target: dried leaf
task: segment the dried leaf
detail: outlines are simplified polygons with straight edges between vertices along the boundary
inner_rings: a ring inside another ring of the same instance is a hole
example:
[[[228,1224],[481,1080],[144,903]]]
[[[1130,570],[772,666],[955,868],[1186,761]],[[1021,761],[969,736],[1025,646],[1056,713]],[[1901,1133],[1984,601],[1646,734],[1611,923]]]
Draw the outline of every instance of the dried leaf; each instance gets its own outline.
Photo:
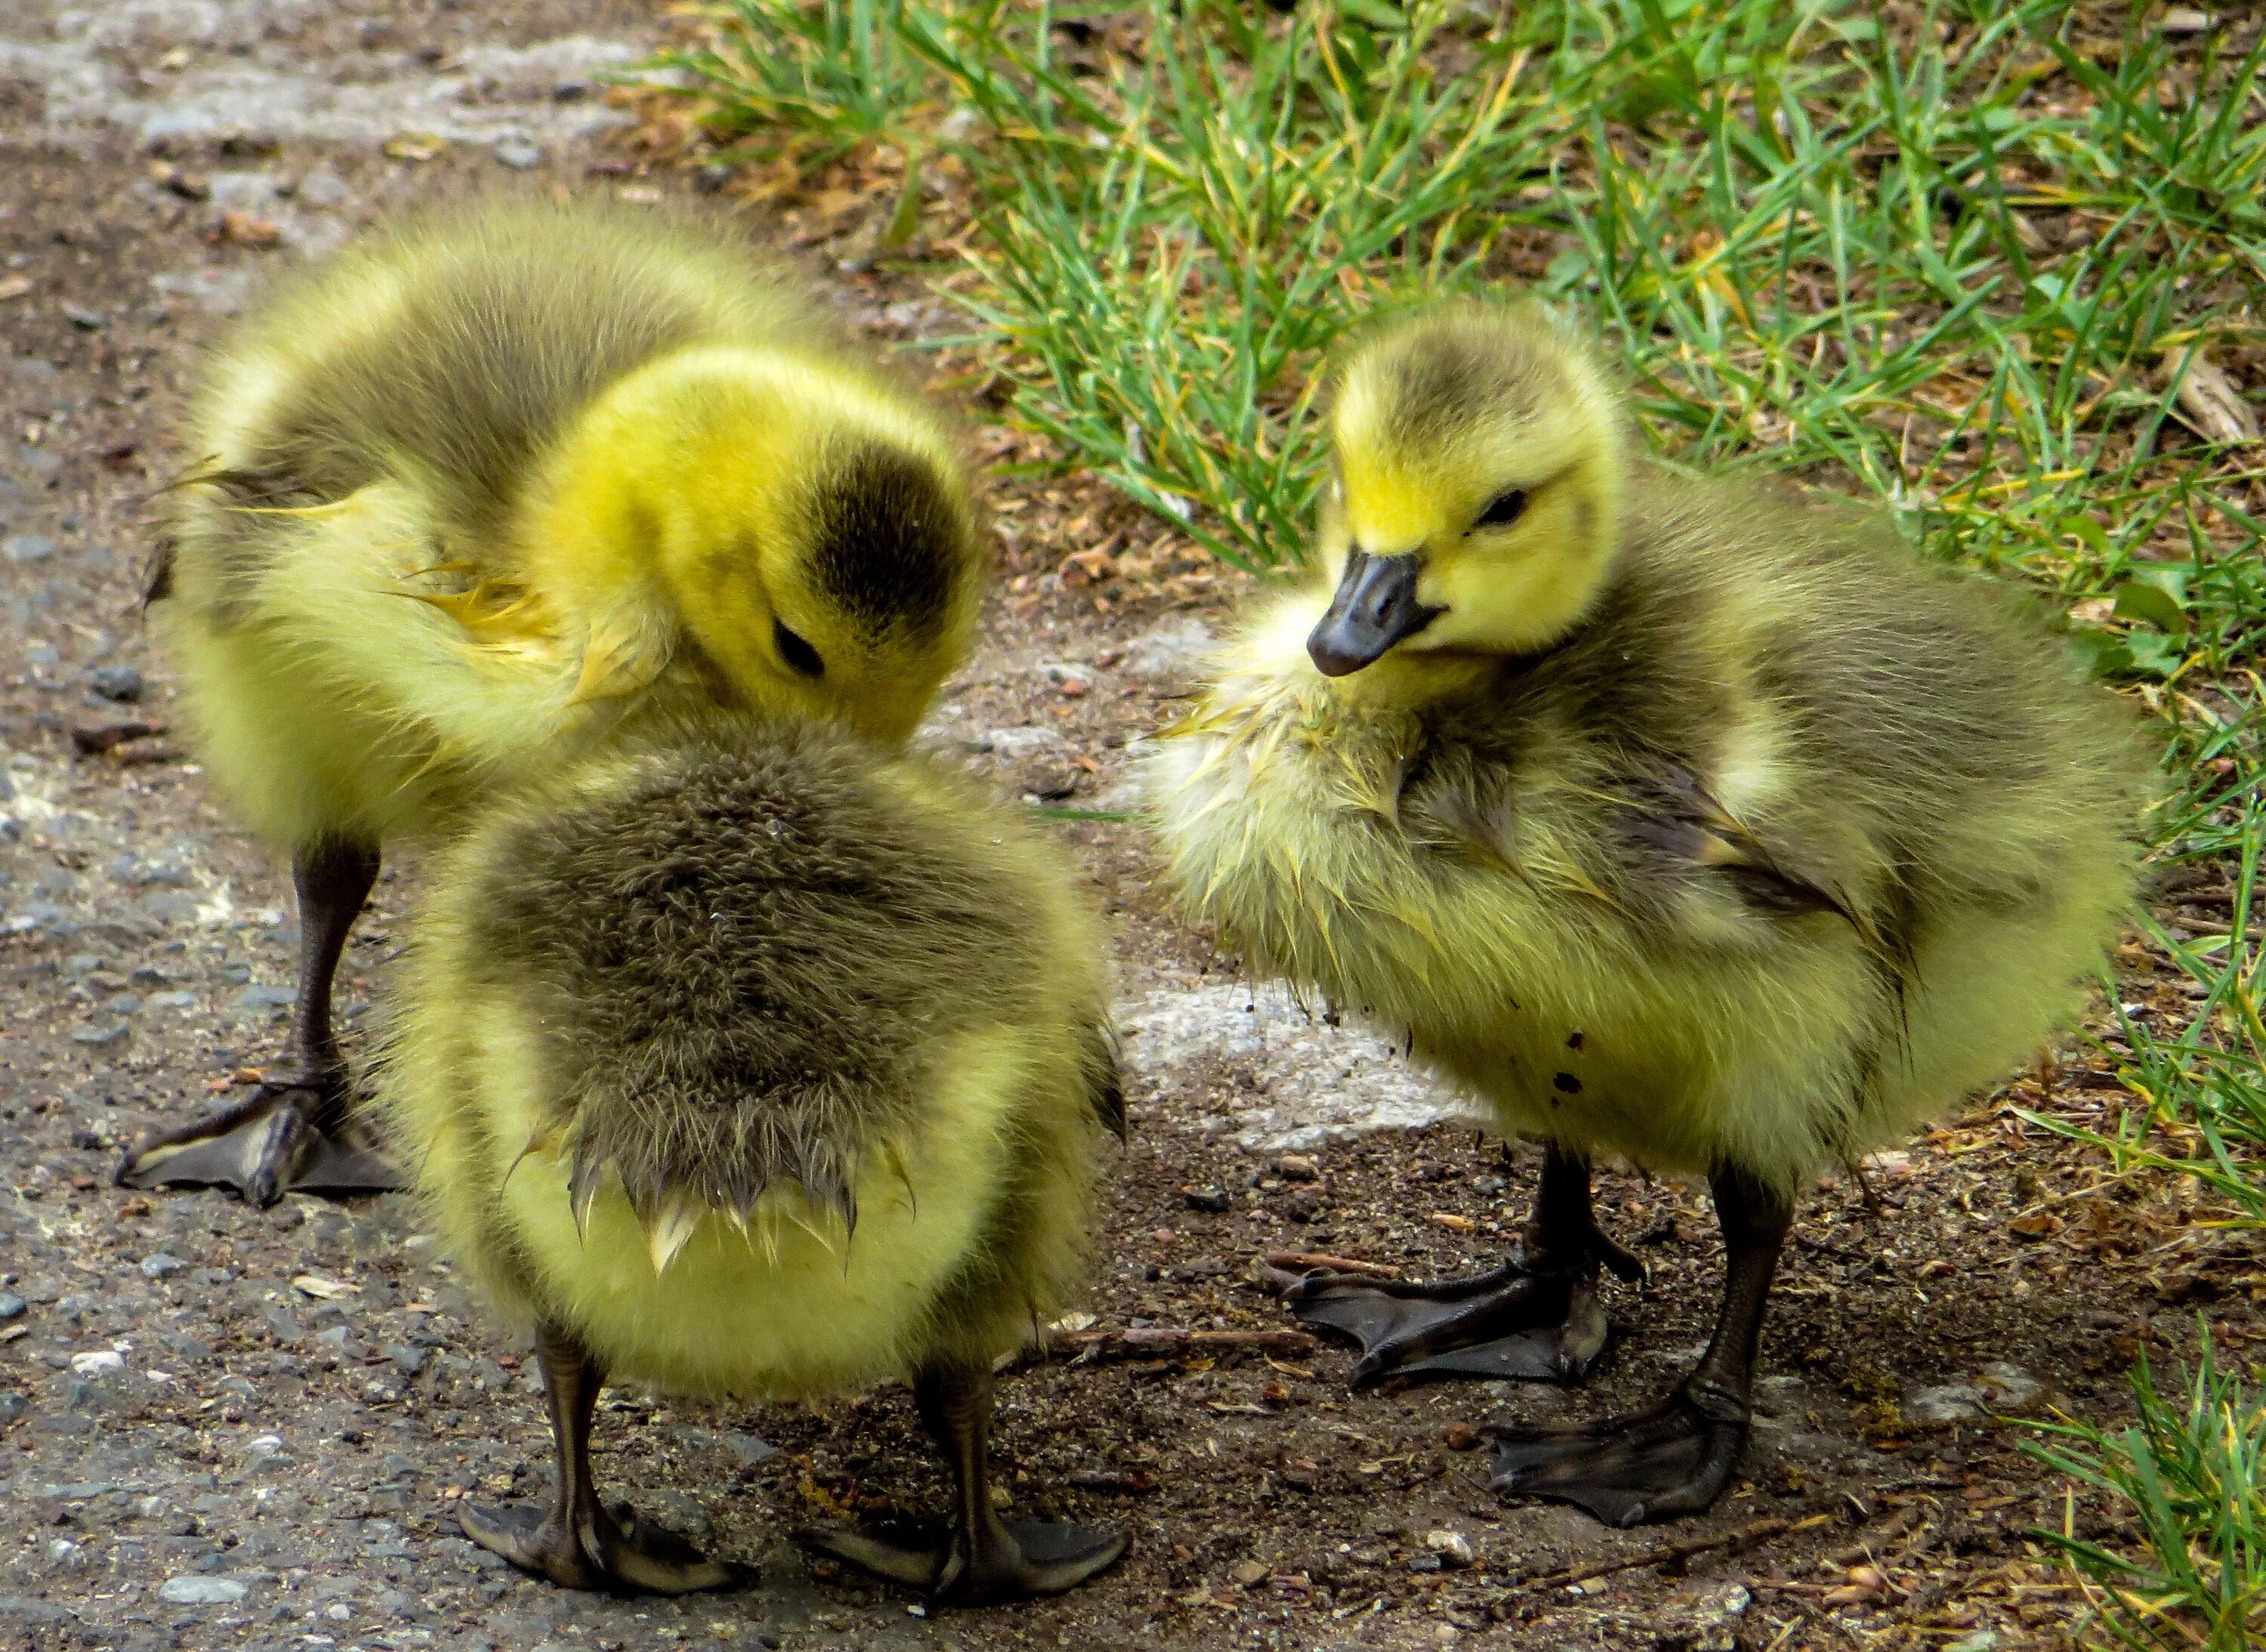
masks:
[[[277,226],[272,222],[252,214],[234,210],[223,212],[213,237],[217,241],[255,248],[269,248],[279,244],[281,238]]]
[[[429,133],[405,133],[387,141],[383,147],[383,152],[391,159],[421,162],[435,158],[445,152],[450,146],[445,139]]]
[[[2223,370],[2199,346],[2181,355],[2173,353],[2163,357],[2157,370],[2160,385],[2178,384],[2175,403],[2181,420],[2208,442],[2240,445],[2256,444],[2262,438],[2259,415]]]

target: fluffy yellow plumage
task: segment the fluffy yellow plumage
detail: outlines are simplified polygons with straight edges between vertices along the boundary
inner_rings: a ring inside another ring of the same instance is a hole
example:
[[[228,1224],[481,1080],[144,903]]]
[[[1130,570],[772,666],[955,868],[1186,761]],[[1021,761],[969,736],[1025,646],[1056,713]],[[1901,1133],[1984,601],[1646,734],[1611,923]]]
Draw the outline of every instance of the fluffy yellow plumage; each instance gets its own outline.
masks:
[[[128,1161],[129,1180],[229,1181],[265,1203],[288,1186],[383,1186],[384,1166],[325,1137],[340,1122],[340,1069],[327,1027],[328,974],[386,840],[442,832],[494,787],[521,785],[651,716],[723,706],[835,720],[876,739],[903,739],[967,646],[978,600],[978,549],[961,459],[938,416],[833,337],[806,300],[722,237],[660,216],[593,208],[496,205],[442,212],[350,249],[289,287],[220,346],[181,438],[188,461],[153,595],[204,762],[230,800],[263,837],[294,854],[307,936],[294,1070],[225,1115],[149,1144]]]
[[[466,1526],[481,1542],[565,1584],[678,1590],[728,1582],[728,1571],[603,1515],[588,1487],[586,1394],[605,1371],[695,1393],[811,1397],[908,1373],[961,1480],[954,1539],[941,1550],[903,1551],[846,1531],[813,1537],[826,1552],[956,1600],[1067,1589],[1115,1559],[1123,1539],[1063,1527],[1005,1526],[990,1506],[981,1438],[992,1364],[1062,1306],[1081,1271],[1098,1128],[1122,1124],[1093,930],[1047,850],[939,766],[808,727],[710,719],[632,742],[490,809],[442,860],[420,919],[383,1073],[383,1092],[445,1243],[513,1319],[536,1327],[560,1423],[559,1497],[548,1515],[479,1514]]]
[[[1706,1505],[1736,1456],[1762,1294],[1799,1179],[1888,1141],[2022,1062],[2070,1014],[2131,897],[2138,767],[2131,731],[2007,594],[1922,563],[1854,508],[1673,473],[1641,457],[1589,355],[1539,312],[1468,306],[1385,329],[1348,362],[1332,412],[1336,464],[1317,559],[1323,580],[1265,603],[1222,653],[1217,683],[1154,758],[1150,778],[1173,885],[1252,963],[1378,1020],[1485,1100],[1502,1126],[1551,1145],[1526,1267],[1446,1287],[1379,1292],[1327,1279],[1293,1287],[1302,1312],[1363,1338],[1365,1376],[1421,1366],[1498,1375],[1578,1376],[1603,1342],[1593,1290],[1599,1263],[1634,1268],[1590,1218],[1587,1154],[1604,1147],[1654,1167],[1710,1175],[1735,1247],[1731,1299],[1718,1348],[1677,1401],[1630,1433],[1507,1447],[1501,1483],[1571,1497],[1612,1520],[1656,1517]]]

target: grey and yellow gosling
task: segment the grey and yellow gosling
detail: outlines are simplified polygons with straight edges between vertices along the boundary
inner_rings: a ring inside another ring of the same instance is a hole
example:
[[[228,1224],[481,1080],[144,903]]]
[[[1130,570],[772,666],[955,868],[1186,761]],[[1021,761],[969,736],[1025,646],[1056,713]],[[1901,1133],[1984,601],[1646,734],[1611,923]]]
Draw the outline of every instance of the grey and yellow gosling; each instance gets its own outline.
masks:
[[[550,1398],[559,1477],[549,1508],[466,1511],[466,1533],[516,1564],[568,1587],[678,1591],[726,1585],[733,1571],[607,1509],[593,1488],[587,1443],[600,1382],[620,1375],[683,1393],[773,1398],[826,1396],[905,1374],[958,1487],[949,1531],[933,1547],[902,1547],[848,1530],[804,1533],[814,1548],[953,1603],[992,1601],[1070,1589],[1111,1564],[1127,1546],[1122,1534],[1004,1522],[993,1509],[985,1445],[994,1363],[1064,1305],[1083,1273],[1098,1135],[1123,1128],[1094,929],[1048,847],[932,762],[871,747],[823,726],[706,719],[597,755],[488,810],[442,860],[417,925],[379,1090],[445,1246],[504,1313],[534,1331]]]
[[[1261,970],[1369,1016],[1485,1101],[1500,1127],[1547,1146],[1536,1210],[1513,1261],[1472,1279],[1388,1286],[1324,1274],[1288,1283],[1297,1312],[1363,1342],[1357,1381],[1401,1371],[1578,1380],[1606,1341],[1598,1271],[1638,1272],[1591,1215],[1591,1153],[1709,1179],[1729,1257],[1717,1332],[1691,1377],[1643,1415],[1567,1429],[1505,1429],[1495,1483],[1630,1524],[1703,1510],[1722,1492],[1743,1445],[1765,1297],[1802,1179],[1889,1143],[2021,1064],[2075,1011],[2131,900],[2143,769],[2134,731],[2014,594],[1921,561],[1875,515],[1754,482],[1693,478],[1648,458],[1590,352],[1538,309],[1463,303],[1381,327],[1342,366],[1330,414],[1334,454],[1312,583],[1261,604],[1223,649],[1210,691],[1159,746],[1148,774],[1171,881],[1183,906]]]
[[[940,420],[916,396],[835,339],[806,298],[731,237],[690,222],[627,208],[495,203],[446,208],[354,245],[285,287],[223,340],[204,367],[180,440],[185,464],[150,593],[203,764],[236,813],[293,863],[303,934],[292,1055],[235,1106],[138,1144],[120,1167],[124,1182],[225,1184],[263,1206],[289,1188],[383,1188],[395,1173],[354,1128],[330,1014],[333,975],[388,842],[444,837],[494,790],[529,782],[655,715],[730,706],[837,720],[874,739],[902,740],[967,647],[982,571],[961,457]]]

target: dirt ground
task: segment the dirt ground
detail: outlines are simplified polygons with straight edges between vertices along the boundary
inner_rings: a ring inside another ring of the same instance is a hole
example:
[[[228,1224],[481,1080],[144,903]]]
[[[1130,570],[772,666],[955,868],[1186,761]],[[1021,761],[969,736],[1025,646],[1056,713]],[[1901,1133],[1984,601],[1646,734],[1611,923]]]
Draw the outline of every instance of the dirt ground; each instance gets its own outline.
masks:
[[[712,1405],[610,1390],[598,1435],[605,1484],[763,1575],[746,1592],[671,1602],[594,1599],[523,1578],[460,1537],[454,1502],[542,1493],[549,1454],[530,1360],[479,1316],[398,1198],[249,1210],[212,1192],[138,1196],[108,1184],[121,1144],[209,1102],[277,1048],[296,938],[286,882],[163,733],[174,692],[136,613],[144,516],[194,350],[272,268],[333,244],[380,208],[471,178],[652,199],[704,181],[625,163],[593,77],[649,44],[650,11],[632,0],[530,0],[496,6],[374,0],[12,0],[0,23],[0,1646],[120,1648],[2026,1648],[2060,1645],[2080,1603],[2024,1533],[2042,1524],[2116,1532],[2018,1449],[2015,1414],[2119,1415],[2135,1355],[2188,1345],[2201,1300],[2230,1347],[2262,1334],[2236,1243],[2182,1228],[2178,1189],[2106,1175],[2100,1161],[2021,1125],[2012,1105],[2095,1114],[2117,1086],[2081,1052],[1875,1166],[1872,1203],[1848,1181],[1806,1200],[1765,1343],[1764,1407],[1742,1484],[1707,1517],[1632,1532],[1493,1495],[1469,1423],[1629,1407],[1671,1380],[1704,1338],[1720,1257],[1702,1195],[1617,1172],[1602,1178],[1601,1210],[1651,1267],[1642,1289],[1613,1288],[1616,1344],[1584,1392],[1475,1384],[1350,1394],[1343,1349],[1177,1358],[1137,1350],[1032,1365],[1005,1383],[997,1444],[1018,1509],[1129,1526],[1131,1557],[1097,1585],[1056,1603],[930,1618],[902,1596],[813,1572],[780,1533],[815,1514],[931,1508],[943,1488],[901,1390],[820,1410]],[[1131,1075],[1133,1140],[1112,1166],[1097,1327],[1281,1328],[1254,1263],[1275,1246],[1353,1254],[1421,1275],[1490,1261],[1531,1189],[1535,1158],[1483,1143],[1383,1043],[1309,1020],[1164,917],[1133,825],[1063,821],[1112,920]],[[1033,801],[1107,812],[1122,802],[1127,747],[1165,718],[1232,580],[1101,581],[1064,558],[1155,530],[1069,481],[999,490],[1003,577],[976,659],[950,686],[930,736]],[[804,249],[859,327],[891,339],[941,321],[914,278],[847,273],[820,244]],[[349,1028],[373,1012],[415,868],[389,866],[341,980]],[[2177,1014],[2177,992],[2129,947],[2127,998]]]

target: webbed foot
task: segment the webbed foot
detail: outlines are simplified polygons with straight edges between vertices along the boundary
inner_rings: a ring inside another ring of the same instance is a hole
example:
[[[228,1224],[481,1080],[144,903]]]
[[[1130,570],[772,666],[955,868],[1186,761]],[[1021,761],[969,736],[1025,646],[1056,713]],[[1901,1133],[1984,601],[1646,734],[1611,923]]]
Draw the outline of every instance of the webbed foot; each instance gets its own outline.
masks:
[[[1486,1430],[1501,1446],[1490,1482],[1498,1492],[1574,1503],[1608,1524],[1624,1527],[1702,1512],[1713,1504],[1730,1480],[1748,1435],[1744,1405],[1683,1388],[1650,1410],[1633,1417],[1567,1427],[1493,1426]]]
[[[1356,1388],[1390,1376],[1461,1376],[1575,1383],[1587,1376],[1607,1341],[1607,1321],[1597,1289],[1601,1268],[1632,1283],[1642,1279],[1641,1264],[1597,1227],[1591,1205],[1589,1163],[1582,1155],[1554,1144],[1546,1147],[1536,1203],[1516,1257],[1502,1267],[1464,1279],[1407,1283],[1322,1270],[1297,1277],[1270,1271],[1269,1276],[1300,1321],[1340,1331],[1359,1341],[1363,1353],[1352,1375]]]
[[[1387,1281],[1331,1273],[1311,1274],[1288,1282],[1282,1295],[1301,1322],[1337,1330],[1357,1340],[1363,1350],[1352,1375],[1356,1388],[1391,1376],[1441,1375],[1575,1383],[1587,1375],[1605,1344],[1608,1327],[1592,1271],[1531,1273],[1507,1265],[1470,1279],[1423,1283]]]
[[[972,1542],[965,1528],[956,1528],[943,1539],[923,1541],[910,1532],[900,1538],[838,1527],[808,1528],[795,1533],[795,1540],[807,1548],[880,1577],[920,1591],[940,1604],[976,1606],[1064,1592],[1091,1579],[1122,1558],[1130,1543],[1127,1533],[1101,1531],[1075,1524],[995,1521],[991,1530]]]
[[[126,1152],[115,1174],[117,1184],[143,1188],[180,1184],[226,1186],[236,1189],[255,1208],[274,1205],[286,1191],[375,1192],[399,1188],[399,1174],[373,1150],[355,1140],[344,1122],[344,1079],[294,1075],[264,1081],[248,1097],[186,1126],[147,1138]]]
[[[520,1568],[564,1587],[621,1594],[678,1594],[727,1588],[749,1581],[742,1569],[705,1558],[682,1538],[639,1519],[625,1503],[593,1509],[579,1521],[524,1507],[483,1509],[466,1505],[459,1517],[466,1536]]]

